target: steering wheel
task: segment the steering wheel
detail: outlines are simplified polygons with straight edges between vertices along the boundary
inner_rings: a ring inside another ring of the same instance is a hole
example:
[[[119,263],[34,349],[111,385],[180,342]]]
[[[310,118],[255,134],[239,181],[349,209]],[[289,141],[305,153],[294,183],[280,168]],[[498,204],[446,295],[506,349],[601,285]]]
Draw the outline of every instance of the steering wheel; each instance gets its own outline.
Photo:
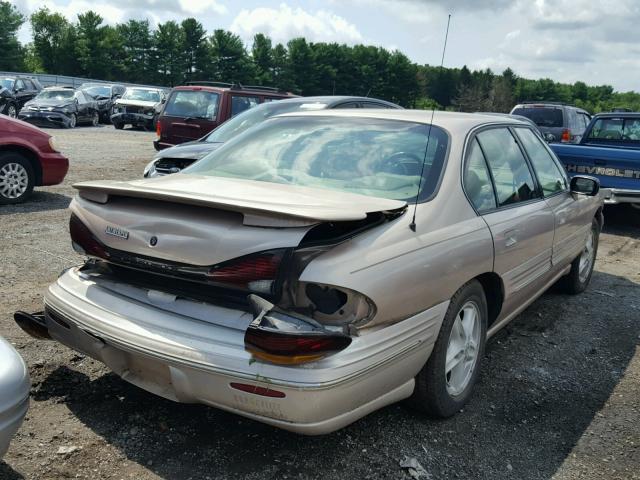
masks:
[[[420,157],[413,153],[401,151],[402,152],[397,152],[381,161],[380,169],[385,172],[388,173],[398,174],[407,176],[412,175],[419,175],[422,167],[423,161]],[[413,165],[416,173],[412,173],[412,167]]]

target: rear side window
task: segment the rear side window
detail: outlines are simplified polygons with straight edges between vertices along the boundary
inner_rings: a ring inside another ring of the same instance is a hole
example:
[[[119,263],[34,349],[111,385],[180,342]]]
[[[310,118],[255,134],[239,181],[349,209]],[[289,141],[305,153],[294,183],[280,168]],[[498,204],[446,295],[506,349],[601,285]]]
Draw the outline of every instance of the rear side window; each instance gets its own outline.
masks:
[[[231,116],[234,116],[259,104],[259,97],[247,96],[232,96],[231,101]]]
[[[566,178],[541,140],[530,129],[522,128],[516,128],[517,134],[521,141],[522,145],[527,153],[536,173],[543,192],[544,196],[548,196],[567,189]]]
[[[476,138],[469,143],[469,152],[464,174],[464,185],[466,194],[473,205],[478,212],[482,213],[496,208],[496,202],[493,188],[488,168],[482,151]]]
[[[172,94],[167,103],[163,115],[181,117],[188,117],[209,120],[215,120],[217,117],[219,96],[216,92],[200,91],[180,90],[182,91],[176,91]]]
[[[627,142],[640,142],[640,118],[602,118],[595,121],[588,138],[590,140],[604,140],[602,141],[613,140]]]
[[[563,114],[562,109],[558,108],[540,107],[520,107],[513,110],[511,114],[521,115],[531,119],[538,127],[563,127]]]
[[[510,205],[539,198],[531,172],[524,156],[511,132],[505,128],[495,128],[477,133],[477,139],[485,156],[493,177],[499,207]]]

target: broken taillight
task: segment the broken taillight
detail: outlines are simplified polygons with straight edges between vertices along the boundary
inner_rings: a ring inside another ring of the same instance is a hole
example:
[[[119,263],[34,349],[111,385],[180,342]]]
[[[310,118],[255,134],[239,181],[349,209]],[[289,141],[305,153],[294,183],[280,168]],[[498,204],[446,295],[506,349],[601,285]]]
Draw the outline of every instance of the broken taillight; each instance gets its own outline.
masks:
[[[210,269],[207,275],[208,279],[213,282],[219,284],[224,284],[261,293],[270,293],[273,291],[285,250],[274,250],[246,256],[217,265]]]
[[[303,363],[317,360],[325,356],[345,349],[351,344],[352,338],[340,332],[329,330],[310,318],[282,311],[269,302],[255,295],[249,295],[248,300],[256,317],[245,332],[245,348],[254,358],[272,363],[290,365]]]
[[[568,129],[564,129],[562,132],[561,138],[561,142],[570,142],[571,140],[571,135],[569,130]]]
[[[104,246],[93,234],[83,222],[74,214],[72,214],[69,223],[69,229],[73,247],[75,251],[81,254],[107,259],[109,255]]]

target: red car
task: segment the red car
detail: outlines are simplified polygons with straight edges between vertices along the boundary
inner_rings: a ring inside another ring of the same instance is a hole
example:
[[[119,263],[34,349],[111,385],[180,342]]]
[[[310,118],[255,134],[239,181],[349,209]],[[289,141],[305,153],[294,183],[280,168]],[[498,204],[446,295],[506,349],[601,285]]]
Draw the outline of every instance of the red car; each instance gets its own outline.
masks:
[[[53,144],[51,136],[33,125],[4,115],[0,115],[0,204],[12,204],[21,202],[29,196],[35,186],[55,185],[62,182],[68,170],[69,164],[68,159],[56,150]]]
[[[267,102],[295,97],[296,95],[273,88],[260,86],[245,86],[238,84],[230,84],[219,82],[190,82],[186,85],[175,87],[171,92],[159,116],[156,128],[157,138],[154,142],[154,147],[158,150],[171,147],[175,145],[199,139],[230,118],[256,105]]]

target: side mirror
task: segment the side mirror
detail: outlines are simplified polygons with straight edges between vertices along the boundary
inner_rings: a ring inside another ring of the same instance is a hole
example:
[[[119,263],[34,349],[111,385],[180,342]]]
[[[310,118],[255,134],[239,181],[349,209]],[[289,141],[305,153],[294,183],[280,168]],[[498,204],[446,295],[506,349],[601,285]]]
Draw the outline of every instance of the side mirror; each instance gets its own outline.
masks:
[[[600,189],[600,183],[598,179],[593,177],[576,175],[571,178],[570,185],[570,191],[573,193],[585,195],[589,196],[593,196],[597,195]]]

